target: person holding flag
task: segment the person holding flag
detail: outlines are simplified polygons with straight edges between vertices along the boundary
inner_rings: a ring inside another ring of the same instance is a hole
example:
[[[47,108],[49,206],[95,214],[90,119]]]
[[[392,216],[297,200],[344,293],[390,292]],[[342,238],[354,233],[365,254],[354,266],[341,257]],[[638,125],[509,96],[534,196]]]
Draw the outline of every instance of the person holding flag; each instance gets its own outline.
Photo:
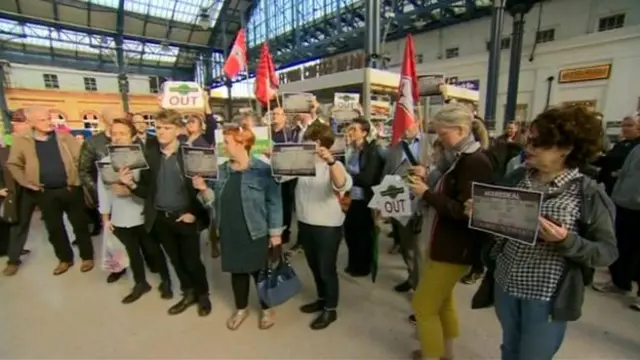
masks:
[[[415,113],[416,109],[415,104],[419,98],[415,66],[414,47],[413,38],[409,34],[407,37],[398,94],[392,127],[392,141],[387,153],[387,159],[383,171],[383,175],[398,175],[403,177],[410,173],[425,173],[430,163],[432,152],[431,144],[426,141],[427,137],[422,133]],[[391,219],[393,239],[400,245],[400,251],[407,268],[409,275],[407,280],[395,286],[394,291],[404,293],[417,289],[424,245],[420,240],[420,231],[422,227],[422,214],[417,208],[413,217],[404,225],[397,220]],[[408,320],[415,322],[413,315]]]

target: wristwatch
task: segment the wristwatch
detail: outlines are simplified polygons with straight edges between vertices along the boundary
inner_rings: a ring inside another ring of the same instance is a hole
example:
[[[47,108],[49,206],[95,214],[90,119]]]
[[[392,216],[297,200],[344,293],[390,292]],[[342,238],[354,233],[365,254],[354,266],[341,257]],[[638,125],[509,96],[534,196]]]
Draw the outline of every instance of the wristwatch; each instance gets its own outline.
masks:
[[[331,162],[327,162],[327,164],[330,168],[331,167],[336,164],[336,160],[332,160]]]

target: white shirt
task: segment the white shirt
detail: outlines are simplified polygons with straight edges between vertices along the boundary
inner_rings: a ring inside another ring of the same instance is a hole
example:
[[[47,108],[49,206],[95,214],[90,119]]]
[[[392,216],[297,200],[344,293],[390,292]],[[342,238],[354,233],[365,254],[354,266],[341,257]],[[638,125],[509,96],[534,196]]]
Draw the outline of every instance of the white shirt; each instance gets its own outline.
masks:
[[[341,195],[350,190],[352,186],[352,178],[345,170],[345,182],[341,188],[335,187],[330,178],[330,173],[329,166],[323,162],[316,162],[316,177],[299,177],[295,192],[295,208],[298,221],[310,225],[318,226],[335,227],[342,226],[345,216],[341,208],[337,193]],[[333,166],[340,167],[344,170],[344,165],[337,161]]]
[[[142,225],[144,224],[144,199],[138,197],[132,194],[128,196],[119,196],[114,193],[110,186],[106,186],[98,174],[97,185],[99,205],[98,209],[101,214],[110,214],[112,225],[116,227],[129,228]],[[138,180],[140,176],[140,170],[134,170],[134,179]],[[108,156],[100,160],[103,162],[111,162]]]

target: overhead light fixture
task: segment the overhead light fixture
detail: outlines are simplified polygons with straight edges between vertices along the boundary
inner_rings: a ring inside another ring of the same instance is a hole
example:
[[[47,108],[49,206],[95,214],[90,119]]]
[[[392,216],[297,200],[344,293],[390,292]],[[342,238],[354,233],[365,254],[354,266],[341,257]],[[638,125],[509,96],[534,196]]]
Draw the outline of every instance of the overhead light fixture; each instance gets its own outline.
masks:
[[[211,20],[210,15],[210,9],[207,7],[202,7],[198,16],[198,25],[202,28],[204,29],[209,28]]]

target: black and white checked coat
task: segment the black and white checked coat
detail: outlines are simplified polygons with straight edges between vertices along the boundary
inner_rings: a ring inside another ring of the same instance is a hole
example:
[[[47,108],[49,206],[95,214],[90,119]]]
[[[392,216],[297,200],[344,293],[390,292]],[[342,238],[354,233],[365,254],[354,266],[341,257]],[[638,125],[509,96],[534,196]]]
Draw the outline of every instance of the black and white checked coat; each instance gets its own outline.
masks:
[[[565,270],[566,262],[565,257],[554,248],[554,244],[547,243],[540,241],[533,246],[502,238],[498,238],[492,252],[496,262],[495,277],[496,283],[508,293],[521,299],[550,301],[553,297]],[[532,171],[528,171],[516,187],[526,189],[540,191],[545,194],[540,214],[548,216],[560,222],[566,226],[569,232],[577,232],[582,200],[581,193],[581,181],[582,174],[576,169],[566,171],[548,184],[542,184],[535,181],[532,176]]]

